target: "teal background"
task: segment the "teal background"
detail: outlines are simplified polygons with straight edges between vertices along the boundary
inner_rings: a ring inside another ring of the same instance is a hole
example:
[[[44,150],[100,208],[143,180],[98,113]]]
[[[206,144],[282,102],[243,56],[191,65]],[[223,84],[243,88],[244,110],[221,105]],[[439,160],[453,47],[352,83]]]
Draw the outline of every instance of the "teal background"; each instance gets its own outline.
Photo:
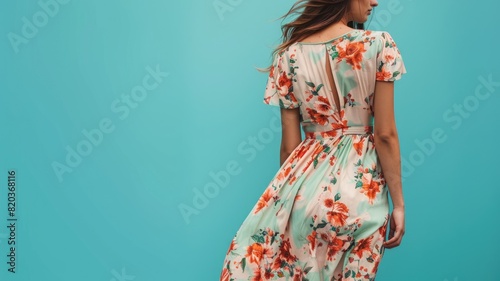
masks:
[[[278,170],[280,134],[274,125],[279,125],[279,109],[261,103],[267,77],[253,68],[268,66],[273,47],[279,43],[281,21],[275,20],[290,8],[294,1],[192,1],[123,1],[69,0],[58,9],[34,35],[16,49],[9,40],[9,32],[22,36],[23,17],[32,22],[35,14],[43,10],[37,1],[3,1],[0,5],[0,99],[0,275],[0,280],[26,281],[31,280],[103,280],[181,280],[186,281],[217,280],[229,242],[245,217]],[[489,98],[478,100],[477,107],[459,114],[453,106],[470,102],[482,76],[500,82],[498,17],[499,3],[491,0],[466,5],[450,0],[435,1],[381,0],[367,28],[388,30],[398,44],[408,71],[396,84],[396,115],[404,165],[404,191],[407,209],[407,232],[401,246],[387,251],[380,267],[377,281],[435,280],[439,281],[500,280],[496,268],[500,244],[497,240],[500,187],[497,179],[500,155],[498,147],[500,86],[491,87]],[[104,119],[114,128],[92,147],[92,151],[59,180],[52,166],[55,161],[64,164],[68,146],[74,149],[86,139],[81,130],[95,130]],[[17,195],[16,274],[7,272],[7,171],[16,170]],[[112,110],[112,104],[131,92],[148,75],[147,66],[169,74],[153,89],[124,116]],[[432,138],[433,130],[441,130],[445,140],[426,151],[417,143]],[[222,184],[215,181],[211,174],[229,170],[233,171]],[[181,206],[191,206],[194,213],[184,218],[180,211]],[[232,8],[219,14],[213,5],[223,3]],[[211,198],[201,199],[199,193],[207,186]]]

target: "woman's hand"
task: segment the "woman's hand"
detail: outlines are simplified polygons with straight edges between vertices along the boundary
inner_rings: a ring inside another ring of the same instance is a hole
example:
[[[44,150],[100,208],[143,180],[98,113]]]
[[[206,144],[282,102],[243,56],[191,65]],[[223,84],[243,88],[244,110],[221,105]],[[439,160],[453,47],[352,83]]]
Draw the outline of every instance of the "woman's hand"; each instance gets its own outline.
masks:
[[[382,245],[386,248],[393,248],[399,246],[405,232],[405,212],[404,207],[395,207],[391,215],[390,222],[389,240],[385,241]]]

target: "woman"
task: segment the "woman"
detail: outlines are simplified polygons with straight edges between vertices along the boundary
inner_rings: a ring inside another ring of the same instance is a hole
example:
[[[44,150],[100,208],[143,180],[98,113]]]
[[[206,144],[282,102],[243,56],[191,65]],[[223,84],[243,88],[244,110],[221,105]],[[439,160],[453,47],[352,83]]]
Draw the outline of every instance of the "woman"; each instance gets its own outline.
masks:
[[[393,106],[394,84],[406,71],[401,55],[389,32],[353,29],[354,23],[365,23],[373,8],[379,4],[374,0],[299,0],[283,18],[304,8],[303,12],[293,21],[283,26],[283,43],[275,49],[263,103],[281,107],[282,137],[279,170],[237,232],[228,249],[220,280],[374,280],[384,249],[399,246],[405,229],[398,134],[396,129]],[[388,192],[392,196],[393,210],[389,217]],[[391,227],[386,241],[386,231],[388,223]],[[305,140],[301,136],[301,126],[305,134]]]

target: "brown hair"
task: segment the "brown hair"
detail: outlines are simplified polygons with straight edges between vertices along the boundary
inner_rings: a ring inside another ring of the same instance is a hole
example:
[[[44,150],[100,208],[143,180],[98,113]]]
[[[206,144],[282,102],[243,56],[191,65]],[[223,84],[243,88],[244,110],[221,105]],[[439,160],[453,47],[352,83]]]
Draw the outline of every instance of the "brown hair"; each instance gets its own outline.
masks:
[[[290,9],[286,14],[277,19],[283,19],[293,14],[299,14],[299,16],[294,20],[281,26],[282,34],[282,43],[275,48],[272,53],[272,60],[279,53],[283,52],[287,48],[295,42],[299,41],[325,28],[334,23],[340,21],[347,12],[351,0],[298,0]],[[347,25],[352,28],[364,29],[363,23],[355,23],[351,21]],[[256,68],[261,72],[269,72],[272,66],[270,64],[266,69]],[[302,9],[304,10],[302,12],[298,11]]]

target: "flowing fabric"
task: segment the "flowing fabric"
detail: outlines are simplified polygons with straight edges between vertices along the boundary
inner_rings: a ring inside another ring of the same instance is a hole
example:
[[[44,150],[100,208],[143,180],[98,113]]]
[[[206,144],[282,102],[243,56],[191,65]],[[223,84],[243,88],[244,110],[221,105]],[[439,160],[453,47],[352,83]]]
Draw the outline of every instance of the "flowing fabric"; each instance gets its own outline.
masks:
[[[384,249],[382,245],[385,237],[389,215],[388,190],[375,148],[373,129],[374,120],[373,101],[376,81],[394,81],[400,79],[406,71],[401,55],[394,41],[387,31],[353,30],[328,41],[315,43],[297,42],[275,56],[268,80],[263,103],[288,109],[299,108],[301,124],[305,137],[281,166],[237,232],[229,246],[220,277],[220,281],[259,280],[327,281],[338,280],[374,280]],[[335,103],[334,94],[338,95],[339,104]]]

